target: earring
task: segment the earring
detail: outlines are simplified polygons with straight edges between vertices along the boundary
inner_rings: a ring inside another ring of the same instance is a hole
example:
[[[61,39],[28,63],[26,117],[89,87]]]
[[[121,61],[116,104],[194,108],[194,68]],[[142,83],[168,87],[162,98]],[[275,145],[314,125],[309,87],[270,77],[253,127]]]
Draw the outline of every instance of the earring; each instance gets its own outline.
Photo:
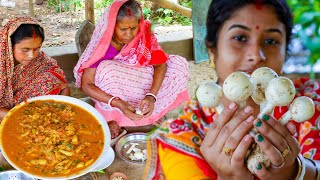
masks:
[[[210,58],[210,67],[215,68],[215,66],[214,57],[212,55]]]
[[[213,54],[210,50],[208,51],[209,55],[210,63],[210,67],[215,68],[215,63],[214,56],[214,52]]]

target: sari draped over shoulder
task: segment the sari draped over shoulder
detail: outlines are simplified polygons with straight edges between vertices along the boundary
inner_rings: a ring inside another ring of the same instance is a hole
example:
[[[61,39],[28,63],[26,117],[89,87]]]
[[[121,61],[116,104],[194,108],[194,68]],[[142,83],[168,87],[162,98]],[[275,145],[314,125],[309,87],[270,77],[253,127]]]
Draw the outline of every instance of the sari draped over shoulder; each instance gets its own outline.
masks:
[[[37,57],[33,59],[31,63],[25,66],[20,64],[14,66],[13,50],[10,37],[16,30],[21,24],[38,24],[38,22],[30,18],[26,17],[19,17],[9,20],[0,30],[0,102],[0,108],[12,108],[17,104],[28,98],[38,96],[52,94],[59,94],[60,90],[61,82],[66,82],[64,73],[58,66],[56,61],[48,56],[44,53],[40,51]]]
[[[147,143],[148,151],[148,156],[143,179],[152,180],[165,179],[169,180],[174,179],[187,179],[191,180],[204,179],[218,179],[217,175],[214,171],[204,159],[200,152],[200,145],[201,145],[206,133],[214,120],[214,115],[221,113],[215,108],[209,108],[200,106],[197,101],[189,101],[181,114],[178,118],[168,120],[156,130],[150,137]],[[309,120],[302,123],[295,123],[298,132],[296,137],[301,146],[301,153],[303,156],[311,159],[320,160],[320,87],[320,83],[306,78],[302,78],[295,81],[295,86],[297,90],[296,97],[303,96],[307,96],[313,99],[316,111],[313,117]],[[277,120],[288,111],[288,107],[276,107],[274,110],[274,116]]]
[[[95,63],[100,62],[96,69],[94,80],[95,85],[103,91],[112,96],[118,97],[127,102],[134,108],[138,108],[141,101],[150,90],[154,76],[154,65],[166,63],[167,67],[165,77],[158,92],[154,110],[151,116],[142,119],[138,121],[133,121],[128,118],[116,107],[111,107],[106,103],[94,99],[96,109],[104,116],[107,121],[115,120],[121,126],[139,126],[151,124],[163,117],[166,113],[189,99],[187,88],[188,74],[188,65],[185,58],[175,55],[167,55],[159,45],[155,36],[152,32],[150,22],[144,20],[142,16],[139,22],[139,29],[137,34],[132,41],[124,46],[119,53],[114,56],[111,60],[102,60],[108,51],[116,23],[117,14],[120,8],[127,0],[115,0],[107,9],[96,26],[91,39],[88,45],[74,69],[74,74],[76,81],[75,86],[80,88],[83,70],[87,68],[91,68]]]

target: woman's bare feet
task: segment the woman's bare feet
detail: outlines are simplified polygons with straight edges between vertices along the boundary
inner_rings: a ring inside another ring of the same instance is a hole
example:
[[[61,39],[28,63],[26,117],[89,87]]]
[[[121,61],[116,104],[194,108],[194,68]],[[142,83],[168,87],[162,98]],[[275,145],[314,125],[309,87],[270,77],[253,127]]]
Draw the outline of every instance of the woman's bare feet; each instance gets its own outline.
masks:
[[[108,124],[110,131],[111,135],[111,139],[113,139],[117,137],[118,135],[119,137],[120,131],[120,127],[116,121],[109,121]]]

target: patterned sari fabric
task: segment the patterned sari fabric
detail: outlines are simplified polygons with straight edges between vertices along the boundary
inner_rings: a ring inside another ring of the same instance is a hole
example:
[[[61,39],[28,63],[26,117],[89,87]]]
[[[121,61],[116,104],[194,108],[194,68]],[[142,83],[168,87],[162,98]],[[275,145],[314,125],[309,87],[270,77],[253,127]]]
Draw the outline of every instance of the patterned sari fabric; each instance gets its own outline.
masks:
[[[186,59],[175,55],[167,55],[158,44],[155,36],[151,31],[150,23],[144,20],[142,16],[139,22],[139,29],[137,34],[131,42],[123,47],[119,53],[114,56],[111,60],[102,61],[97,67],[95,75],[95,85],[103,91],[110,95],[118,97],[127,102],[134,108],[138,108],[141,101],[149,91],[153,82],[154,70],[153,65],[166,63],[167,69],[165,76],[157,96],[157,101],[155,104],[155,108],[151,116],[142,119],[138,121],[133,121],[126,117],[118,108],[110,107],[107,103],[94,100],[96,109],[104,116],[107,121],[115,120],[121,126],[140,126],[154,123],[166,114],[170,110],[178,106],[189,99],[187,88],[188,74],[188,65]],[[74,70],[74,75],[76,79],[76,87],[81,87],[81,77],[84,69],[90,67],[94,64],[99,61],[105,56],[111,41],[115,26],[117,14],[119,9],[127,0],[115,0],[106,11],[98,24],[95,28],[92,38],[83,54],[80,58]]]
[[[60,90],[61,82],[66,82],[64,73],[58,66],[56,61],[48,56],[44,52],[39,52],[38,56],[28,65],[24,66],[20,64],[14,66],[14,62],[12,46],[10,37],[21,24],[38,24],[35,20],[25,17],[20,17],[12,19],[5,25],[0,30],[0,92],[1,90],[0,99],[0,108],[9,108],[9,109],[13,107],[27,98],[44,95],[53,94],[59,94]]]
[[[207,131],[214,119],[212,118],[214,114],[220,114],[215,108],[200,107],[197,101],[190,101],[179,117],[175,119],[169,120],[163,125],[158,128],[150,137],[148,141],[148,159],[145,168],[145,172],[144,179],[151,179],[155,180],[160,179],[195,179],[217,179],[217,175],[202,157],[199,149],[203,139]],[[296,138],[298,139],[302,148],[301,154],[305,157],[318,160],[320,159],[320,116],[320,100],[319,96],[320,92],[320,83],[304,78],[296,80],[295,84],[297,91],[297,96],[308,96],[314,100],[316,111],[313,117],[308,121],[298,124],[296,123],[298,133]],[[287,107],[276,107],[274,111],[274,116],[279,119],[288,109]]]

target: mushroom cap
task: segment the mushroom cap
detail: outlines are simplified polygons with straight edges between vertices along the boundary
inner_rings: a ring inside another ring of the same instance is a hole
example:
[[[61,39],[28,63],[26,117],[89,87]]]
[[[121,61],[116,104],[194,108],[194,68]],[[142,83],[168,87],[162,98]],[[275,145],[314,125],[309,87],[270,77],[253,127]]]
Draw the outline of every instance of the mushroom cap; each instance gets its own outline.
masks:
[[[254,85],[254,91],[251,97],[255,103],[259,105],[263,102],[265,101],[265,90],[267,86],[270,81],[278,76],[276,72],[270,68],[266,67],[261,67],[257,69],[251,74],[251,75]]]
[[[210,107],[214,107],[218,106],[221,101],[222,97],[222,89],[219,85],[214,82],[216,81],[205,81],[200,84],[196,92],[196,96],[199,102],[202,106]]]
[[[294,85],[290,79],[286,77],[280,76],[279,77],[272,79],[269,83],[266,89],[265,94],[266,98],[268,102],[275,106],[287,106],[293,99],[296,93]]]
[[[315,112],[315,108],[313,100],[311,98],[304,96],[300,96],[302,97],[297,97],[292,103],[290,107],[290,110],[292,118],[293,119],[297,122],[301,122],[300,123],[310,119],[314,114]]]
[[[253,92],[254,87],[253,84],[251,77],[247,74],[243,72],[238,71],[230,74],[225,80],[223,84],[223,92],[224,94],[229,100],[237,102],[242,102],[247,100],[247,98],[251,96]]]

